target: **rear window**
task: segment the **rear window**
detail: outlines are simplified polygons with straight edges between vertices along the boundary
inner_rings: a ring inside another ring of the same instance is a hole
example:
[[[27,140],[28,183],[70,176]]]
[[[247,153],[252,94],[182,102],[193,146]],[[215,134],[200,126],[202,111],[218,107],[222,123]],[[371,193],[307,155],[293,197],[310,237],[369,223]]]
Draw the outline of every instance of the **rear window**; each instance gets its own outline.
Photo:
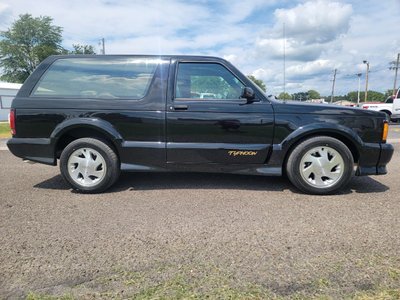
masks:
[[[115,98],[119,99],[123,98],[128,99],[140,99],[144,97],[153,78],[159,60],[142,58],[105,58],[97,57],[95,58],[77,58],[59,59],[54,62],[44,74],[32,92],[32,96],[42,97],[63,98],[100,98],[111,99]]]

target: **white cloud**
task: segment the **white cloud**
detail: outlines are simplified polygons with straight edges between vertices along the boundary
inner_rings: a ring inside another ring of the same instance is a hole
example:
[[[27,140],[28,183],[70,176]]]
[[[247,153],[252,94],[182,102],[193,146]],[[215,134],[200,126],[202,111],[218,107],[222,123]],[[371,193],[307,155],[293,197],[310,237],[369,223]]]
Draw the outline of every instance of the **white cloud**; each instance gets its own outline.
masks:
[[[333,2],[321,0],[316,1],[310,1],[299,5],[291,9],[278,9],[274,12],[277,19],[277,23],[281,24],[285,23],[286,35],[296,40],[301,41],[306,44],[325,43],[335,40],[339,35],[344,34],[348,31],[350,20],[352,13],[352,6],[349,4],[345,4],[338,2]]]
[[[270,38],[265,39],[261,38],[256,40],[256,47],[257,55],[260,57],[272,59],[282,59],[285,52],[286,60],[307,61],[318,59],[322,52],[325,48],[325,46],[321,44],[313,44],[305,45],[299,42],[294,39],[286,39],[280,38],[276,39]]]
[[[321,60],[310,61],[310,62],[294,65],[291,66],[287,68],[287,72],[290,76],[294,77],[298,77],[299,75],[304,76],[308,76],[312,75],[313,76],[318,75],[322,73],[326,73],[335,68],[335,64],[332,61],[324,59],[319,59]]]
[[[0,3],[0,26],[5,25],[7,25],[8,21],[9,21],[11,13],[11,9],[10,6],[4,3]]]
[[[394,60],[400,49],[400,37],[398,33],[398,17],[400,13],[400,2],[396,0],[379,1],[373,0],[291,0],[287,1],[269,0],[220,0],[214,1],[194,0],[190,1],[176,0],[167,1],[163,0],[112,0],[68,0],[37,0],[33,1],[19,0],[0,0],[0,30],[6,30],[20,14],[29,13],[35,16],[51,16],[54,20],[54,24],[63,27],[64,47],[71,48],[73,43],[90,44],[98,48],[98,42],[103,36],[106,40],[106,53],[175,54],[199,54],[225,57],[246,74],[252,74],[266,82],[268,93],[275,92],[279,94],[283,89],[283,21],[286,29],[286,88],[288,92],[298,92],[304,89],[315,89],[326,95],[330,94],[332,74],[334,68],[338,68],[338,73],[336,89],[338,94],[357,89],[357,78],[354,74],[360,72],[365,73],[364,58],[370,62],[371,69],[369,86],[373,89],[382,91],[393,86],[393,72],[388,70],[388,62]]]

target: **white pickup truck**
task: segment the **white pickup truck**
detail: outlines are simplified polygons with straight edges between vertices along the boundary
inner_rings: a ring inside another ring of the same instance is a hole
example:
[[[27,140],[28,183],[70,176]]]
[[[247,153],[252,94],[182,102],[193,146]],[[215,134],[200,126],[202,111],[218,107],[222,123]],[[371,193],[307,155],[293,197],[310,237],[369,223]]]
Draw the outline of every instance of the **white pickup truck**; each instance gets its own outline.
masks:
[[[392,121],[396,121],[397,122],[400,118],[400,88],[397,92],[395,97],[392,96],[387,98],[385,102],[366,102],[361,104],[361,108],[365,109],[384,112],[389,115]]]

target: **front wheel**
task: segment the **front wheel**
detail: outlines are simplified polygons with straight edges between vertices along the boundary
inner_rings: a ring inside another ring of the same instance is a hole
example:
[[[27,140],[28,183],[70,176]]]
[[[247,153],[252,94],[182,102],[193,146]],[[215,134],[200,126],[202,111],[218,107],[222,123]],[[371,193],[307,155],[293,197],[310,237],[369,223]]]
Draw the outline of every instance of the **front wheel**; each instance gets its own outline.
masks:
[[[305,140],[296,146],[289,156],[286,166],[287,175],[292,184],[305,193],[314,194],[331,194],[345,187],[348,183],[352,176],[354,164],[352,154],[346,145],[340,141],[334,138],[325,136],[317,136]]]
[[[112,148],[107,144],[100,140],[92,138],[81,138],[70,143],[63,151],[60,158],[60,171],[65,180],[77,191],[85,193],[96,193],[104,191],[114,183],[118,179],[120,171],[118,157]]]

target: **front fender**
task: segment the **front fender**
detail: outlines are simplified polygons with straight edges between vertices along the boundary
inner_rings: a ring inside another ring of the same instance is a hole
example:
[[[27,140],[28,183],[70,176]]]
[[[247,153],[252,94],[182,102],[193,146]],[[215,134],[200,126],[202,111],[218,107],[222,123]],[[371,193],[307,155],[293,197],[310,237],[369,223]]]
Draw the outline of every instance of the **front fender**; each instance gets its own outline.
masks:
[[[299,128],[289,134],[281,143],[275,146],[280,148],[284,151],[288,151],[291,147],[299,141],[309,136],[318,135],[327,135],[331,136],[342,137],[352,142],[353,145],[356,146],[357,150],[361,149],[364,143],[361,138],[357,135],[355,131],[350,128],[337,124],[318,123],[314,123],[299,127]]]
[[[284,167],[285,160],[292,147],[302,140],[311,136],[323,135],[330,136],[340,139],[348,145],[351,143],[351,150],[355,150],[358,154],[365,144],[359,136],[350,128],[337,124],[317,123],[313,123],[298,127],[288,135],[279,143],[274,143],[272,154],[268,162],[269,165],[281,168]]]

